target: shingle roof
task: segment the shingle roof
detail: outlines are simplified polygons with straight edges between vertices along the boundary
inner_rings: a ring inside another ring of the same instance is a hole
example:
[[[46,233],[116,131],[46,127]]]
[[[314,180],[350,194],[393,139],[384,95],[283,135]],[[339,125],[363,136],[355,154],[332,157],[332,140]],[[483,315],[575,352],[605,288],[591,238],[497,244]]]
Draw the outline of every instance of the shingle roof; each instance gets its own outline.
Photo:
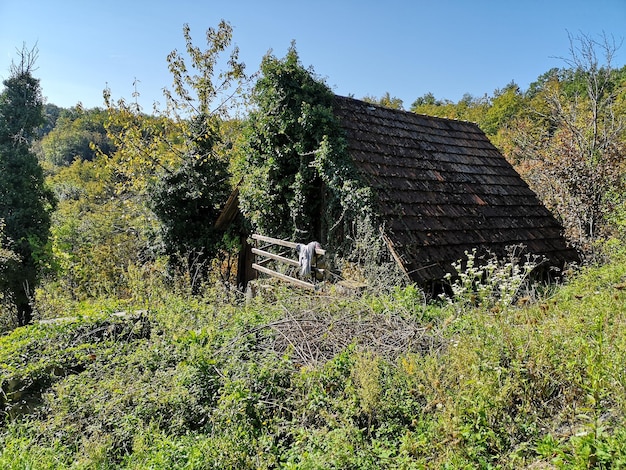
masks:
[[[524,244],[528,252],[545,256],[556,266],[577,259],[577,253],[567,246],[562,234],[562,227],[510,164],[474,123],[433,117],[385,108],[350,98],[336,96],[335,113],[346,133],[349,152],[366,182],[373,188],[379,203],[378,212],[385,224],[385,234],[391,249],[411,278],[419,283],[441,279],[451,268],[452,263],[465,257],[465,252],[476,248],[479,252],[487,250],[498,255],[504,255],[508,246]]]

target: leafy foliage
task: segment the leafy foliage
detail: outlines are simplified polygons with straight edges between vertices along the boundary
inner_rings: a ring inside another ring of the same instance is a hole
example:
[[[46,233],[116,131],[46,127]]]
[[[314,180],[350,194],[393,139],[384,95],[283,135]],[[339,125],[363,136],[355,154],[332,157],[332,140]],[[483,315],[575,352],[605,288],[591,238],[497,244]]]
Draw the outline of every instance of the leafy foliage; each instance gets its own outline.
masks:
[[[230,190],[227,177],[228,161],[217,156],[208,158],[200,157],[186,159],[179,167],[162,177],[151,190],[152,195],[151,208],[162,223],[163,239],[167,253],[174,261],[177,255],[186,255],[189,259],[183,264],[190,266],[195,256],[200,256],[201,264],[214,257],[222,240],[223,232],[215,229],[214,225],[219,215],[221,207],[228,197]]]
[[[524,246],[509,247],[507,259],[498,259],[494,254],[487,257],[479,257],[475,249],[465,253],[466,259],[458,261],[452,265],[456,272],[455,276],[449,273],[445,276],[451,286],[452,295],[450,299],[444,294],[440,295],[442,299],[446,299],[457,306],[471,305],[483,308],[489,308],[494,312],[499,312],[510,307],[514,302],[521,298],[530,301],[529,297],[524,297],[524,288],[528,289],[532,282],[531,275],[536,268],[541,265],[540,257],[533,257],[529,254],[523,255]]]
[[[386,107],[392,109],[396,109],[400,110],[404,109],[402,100],[396,97],[391,96],[389,92],[387,92],[380,98],[368,96],[364,97],[363,100],[369,103],[375,104]]]
[[[611,62],[617,46],[604,36],[601,42],[586,36],[570,37],[572,52],[571,58],[565,60],[571,67],[562,71],[555,71],[546,77],[541,92],[533,99],[542,106],[534,111],[544,119],[545,127],[537,131],[525,120],[518,128],[518,152],[525,154],[525,173],[544,201],[560,215],[570,238],[578,246],[589,253],[593,240],[611,234],[606,216],[612,212],[615,201],[612,195],[622,192],[625,171],[621,157],[624,151],[624,118],[616,112],[618,105],[618,88],[622,72],[613,69]],[[600,63],[599,52],[604,54],[605,64]]]
[[[510,305],[498,312],[464,301],[460,292],[457,304],[425,304],[413,287],[378,296],[310,296],[277,287],[243,305],[226,304],[218,290],[207,291],[200,298],[158,289],[150,312],[120,317],[84,308],[82,317],[66,322],[32,325],[0,338],[0,369],[4,412],[23,419],[7,418],[0,428],[0,466],[23,465],[96,468],[144,468],[150,465],[180,468],[398,468],[521,467],[551,465],[561,468],[606,467],[626,459],[623,412],[625,404],[623,364],[626,357],[624,283],[626,276],[623,247],[612,245],[612,262],[602,267],[583,269],[564,286],[521,306]],[[437,342],[394,349],[392,345],[358,340],[322,360],[303,363],[294,349],[284,348],[290,333],[283,325],[300,318],[310,323],[320,316],[333,320],[325,326],[326,341],[332,341],[347,318],[385,322],[417,320]],[[502,299],[496,288],[493,302],[484,297],[484,305],[495,305]],[[515,272],[510,279],[500,276],[503,283],[517,284]]]
[[[42,155],[41,159],[55,166],[69,165],[76,159],[92,161],[99,151],[109,155],[113,151],[112,144],[107,136],[104,124],[107,118],[107,113],[101,109],[84,110],[81,106],[68,110],[63,110],[58,117],[53,128],[42,138],[41,143]]]
[[[487,96],[483,97],[474,97],[469,94],[465,94],[457,104],[449,100],[442,100],[436,99],[432,93],[427,93],[421,97],[417,98],[411,106],[410,110],[415,113],[424,114],[452,119],[466,120],[482,124],[483,117],[489,108],[489,100]]]
[[[17,326],[17,320],[14,310],[14,306],[11,301],[10,294],[5,292],[0,292],[0,334]],[[8,248],[4,247],[4,222],[0,220],[0,277],[4,275],[5,270],[15,269],[15,264],[18,264],[20,260],[19,256]]]
[[[63,297],[67,302],[103,296],[114,296],[125,298],[129,295],[128,280],[128,266],[140,266],[154,262],[159,251],[156,240],[156,222],[153,215],[138,198],[131,193],[121,194],[117,191],[115,175],[100,157],[92,161],[75,160],[70,166],[61,169],[48,180],[60,204],[52,217],[51,242],[57,269],[55,280],[46,286],[47,290],[53,287],[65,293]],[[57,311],[49,314],[63,315]]]
[[[280,59],[268,54],[263,60],[261,67],[262,77],[257,81],[252,98],[256,108],[249,117],[248,148],[240,196],[242,212],[260,232],[273,236],[302,240],[318,239],[335,246],[347,233],[339,229],[350,228],[356,216],[365,216],[371,213],[368,193],[359,180],[345,150],[345,142],[332,111],[333,95],[327,86],[301,65],[294,43],[284,58]]]
[[[221,56],[231,47],[232,29],[228,23],[222,21],[217,29],[209,28],[206,35],[207,49],[203,50],[193,45],[189,25],[183,27],[188,59],[175,50],[168,57],[169,68],[174,80],[173,91],[165,90],[167,105],[165,111],[154,110],[156,117],[143,115],[137,104],[129,104],[121,99],[114,105],[107,90],[105,96],[112,118],[107,125],[109,134],[118,149],[109,161],[114,171],[122,176],[122,183],[131,189],[146,193],[150,205],[160,222],[163,243],[172,265],[177,267],[182,259],[183,268],[189,267],[191,260],[196,260],[202,267],[220,251],[223,233],[217,233],[213,227],[220,209],[230,191],[227,146],[221,138],[220,125],[229,108],[233,96],[238,94],[245,79],[244,64],[239,62],[237,47],[231,49],[226,71],[217,73],[216,67]]]

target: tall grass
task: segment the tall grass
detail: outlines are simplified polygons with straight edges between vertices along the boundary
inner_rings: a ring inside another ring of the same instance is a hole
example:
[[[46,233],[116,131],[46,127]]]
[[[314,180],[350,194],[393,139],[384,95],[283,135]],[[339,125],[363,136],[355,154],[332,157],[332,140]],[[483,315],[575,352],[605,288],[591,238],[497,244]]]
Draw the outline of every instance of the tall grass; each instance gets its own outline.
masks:
[[[622,248],[614,246],[606,265],[584,267],[558,288],[519,290],[527,268],[502,261],[491,270],[491,287],[477,295],[474,280],[451,299],[429,303],[415,286],[349,295],[323,290],[310,294],[269,282],[255,299],[247,302],[219,284],[204,286],[201,295],[191,296],[182,283],[176,289],[136,271],[134,295],[122,303],[109,300],[73,305],[73,320],[58,324],[29,326],[0,337],[0,368],[5,418],[0,426],[0,468],[569,468],[617,468],[626,465],[626,374],[626,256]],[[123,308],[130,315],[110,317],[111,312]]]

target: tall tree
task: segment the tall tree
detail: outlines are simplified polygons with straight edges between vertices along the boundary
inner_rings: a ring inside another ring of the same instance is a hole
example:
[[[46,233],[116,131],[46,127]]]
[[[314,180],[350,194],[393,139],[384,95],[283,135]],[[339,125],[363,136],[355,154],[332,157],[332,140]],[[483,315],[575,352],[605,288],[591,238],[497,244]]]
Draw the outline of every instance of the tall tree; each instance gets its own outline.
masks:
[[[111,102],[108,90],[105,95],[112,119],[108,124],[109,134],[118,150],[110,161],[123,182],[144,193],[150,206],[160,221],[165,250],[174,266],[178,267],[180,261],[196,264],[195,268],[209,260],[219,251],[223,234],[213,228],[221,207],[230,192],[228,146],[223,141],[221,127],[246,81],[245,66],[238,58],[238,48],[232,45],[232,27],[224,20],[215,28],[209,28],[206,33],[206,48],[194,45],[189,26],[184,24],[183,33],[186,45],[185,54],[174,49],[167,58],[174,86],[165,89],[166,109],[162,111],[155,109],[155,116],[145,116],[138,105],[121,100],[116,103]]]
[[[37,128],[44,122],[43,102],[39,80],[33,77],[34,66],[37,58],[37,49],[28,50],[24,47],[20,52],[20,61],[11,65],[9,78],[3,81],[4,89],[0,95],[0,219],[4,220],[5,225],[3,245],[19,256],[20,262],[14,263],[0,275],[0,285],[2,291],[9,294],[17,307],[19,324],[23,325],[29,323],[32,317],[32,306],[29,298],[39,280],[41,264],[49,236],[50,214],[54,200],[51,192],[45,187],[43,172],[31,147]]]
[[[220,210],[230,193],[229,168],[228,154],[218,151],[221,140],[220,122],[228,113],[232,98],[239,90],[239,85],[245,80],[244,65],[238,58],[238,47],[231,47],[232,27],[222,20],[217,29],[209,28],[206,34],[206,50],[194,45],[188,24],[184,26],[183,31],[188,59],[175,50],[168,57],[169,69],[173,77],[173,92],[166,92],[166,97],[176,121],[181,124],[185,145],[179,166],[166,173],[152,189],[152,208],[162,222],[165,245],[170,255],[183,255],[187,263],[208,260],[216,254],[223,235],[213,227]],[[230,52],[227,69],[217,73],[218,60],[226,52]],[[181,120],[180,114],[188,116]]]

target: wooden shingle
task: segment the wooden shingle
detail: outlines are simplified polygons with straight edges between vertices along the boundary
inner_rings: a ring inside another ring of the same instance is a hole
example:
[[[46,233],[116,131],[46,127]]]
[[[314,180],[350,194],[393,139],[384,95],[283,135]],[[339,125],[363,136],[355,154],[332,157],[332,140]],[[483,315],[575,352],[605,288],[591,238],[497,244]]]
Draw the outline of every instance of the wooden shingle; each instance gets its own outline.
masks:
[[[577,253],[567,245],[562,235],[563,228],[476,124],[466,122],[420,115],[386,108],[350,98],[336,96],[334,104],[335,113],[346,135],[348,151],[365,182],[376,190],[379,216],[385,221],[385,238],[411,278],[420,283],[436,281],[452,270],[452,263],[465,257],[465,251],[490,252],[503,257],[509,246],[524,245],[528,252],[546,257],[552,265],[559,266],[578,259]]]

